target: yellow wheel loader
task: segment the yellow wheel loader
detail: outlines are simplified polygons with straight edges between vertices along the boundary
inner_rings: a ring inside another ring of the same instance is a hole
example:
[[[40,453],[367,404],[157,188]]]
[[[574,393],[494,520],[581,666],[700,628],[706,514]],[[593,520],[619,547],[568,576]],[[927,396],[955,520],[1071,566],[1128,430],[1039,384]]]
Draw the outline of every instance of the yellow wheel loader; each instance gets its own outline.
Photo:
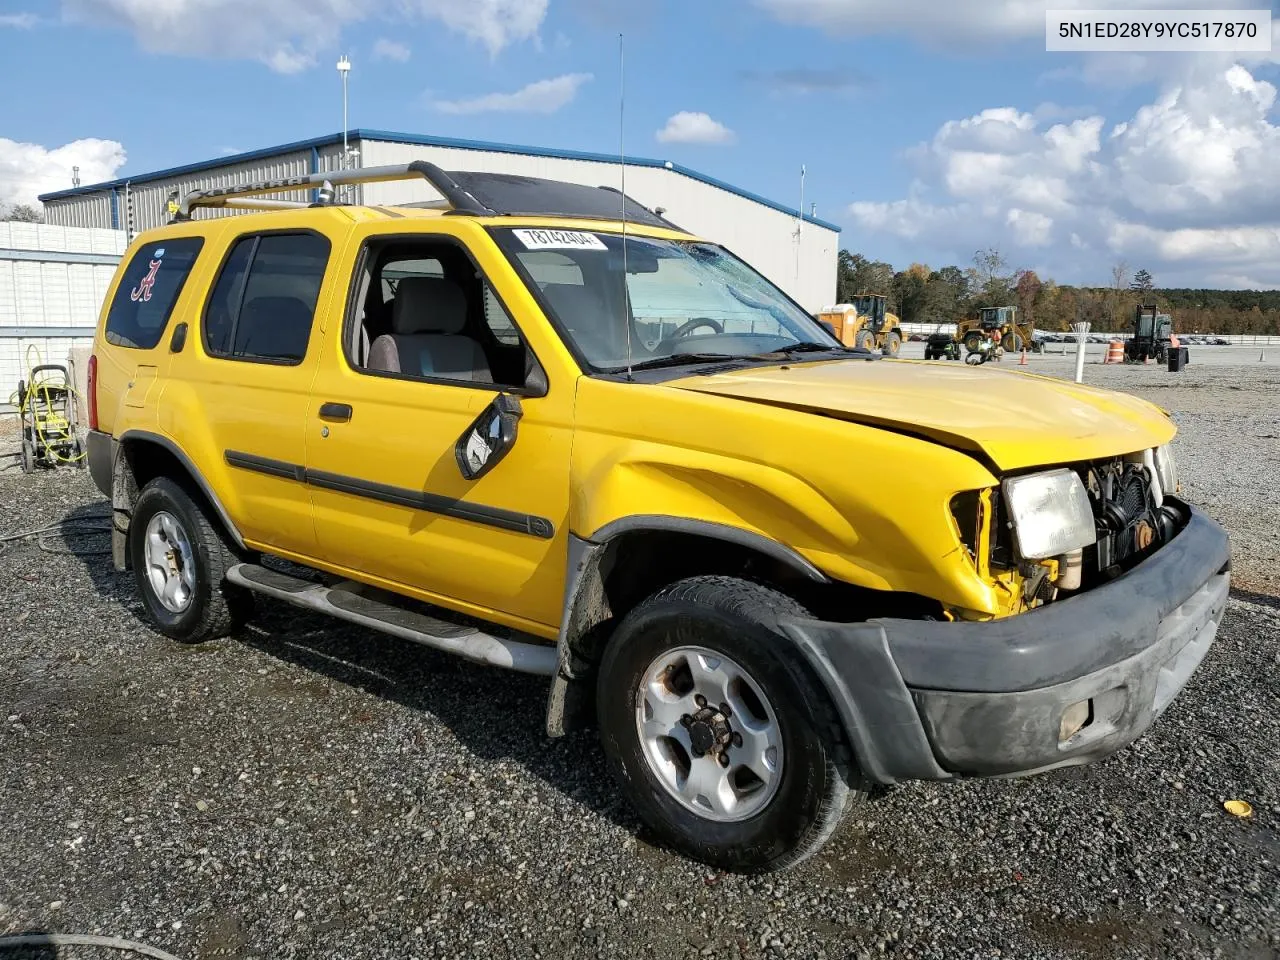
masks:
[[[874,351],[878,350],[887,356],[898,356],[903,339],[898,316],[887,311],[887,300],[885,295],[859,295],[854,297],[852,303],[840,304],[824,309],[819,315],[819,320],[830,325],[844,345]]]
[[[1006,353],[1016,353],[1025,348],[1032,349],[1035,342],[1033,324],[1019,324],[1017,320],[1017,306],[1012,306],[986,307],[980,309],[978,316],[958,321],[955,339],[963,345],[968,353],[980,353],[987,338],[996,340]]]

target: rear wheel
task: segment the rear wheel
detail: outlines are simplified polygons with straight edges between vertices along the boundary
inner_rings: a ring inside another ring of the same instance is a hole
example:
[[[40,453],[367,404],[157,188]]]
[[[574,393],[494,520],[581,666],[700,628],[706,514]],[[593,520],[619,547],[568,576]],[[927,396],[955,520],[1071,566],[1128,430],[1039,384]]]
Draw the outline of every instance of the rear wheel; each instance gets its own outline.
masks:
[[[977,353],[982,349],[984,338],[981,332],[975,330],[966,333],[963,339],[964,346],[969,353]]]
[[[171,478],[163,477],[151,481],[140,494],[128,527],[129,550],[139,592],[154,624],[166,636],[191,644],[225,636],[247,619],[253,608],[250,594],[224,580],[226,571],[238,561],[228,537],[202,504]]]
[[[627,615],[611,639],[599,671],[597,697],[600,733],[608,764],[625,795],[648,826],[670,847],[720,868],[753,872],[783,869],[804,860],[818,850],[834,832],[847,805],[861,794],[838,716],[826,692],[778,629],[779,615],[808,616],[796,601],[774,590],[732,577],[697,577],[681,581],[654,594]]]
[[[897,330],[888,332],[885,338],[883,350],[883,354],[887,356],[895,357],[900,353],[902,342],[901,334]]]
[[[855,348],[872,352],[875,350],[875,336],[873,332],[865,328],[857,332],[855,339]]]

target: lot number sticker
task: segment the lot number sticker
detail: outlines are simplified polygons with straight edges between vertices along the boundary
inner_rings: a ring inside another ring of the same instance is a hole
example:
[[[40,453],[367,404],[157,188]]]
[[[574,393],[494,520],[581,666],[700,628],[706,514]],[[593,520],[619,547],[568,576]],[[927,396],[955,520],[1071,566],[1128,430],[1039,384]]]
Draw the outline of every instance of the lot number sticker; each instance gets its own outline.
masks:
[[[577,249],[607,251],[607,247],[599,237],[591,233],[583,232],[537,229],[515,229],[512,233],[518,237],[526,248],[532,250]]]

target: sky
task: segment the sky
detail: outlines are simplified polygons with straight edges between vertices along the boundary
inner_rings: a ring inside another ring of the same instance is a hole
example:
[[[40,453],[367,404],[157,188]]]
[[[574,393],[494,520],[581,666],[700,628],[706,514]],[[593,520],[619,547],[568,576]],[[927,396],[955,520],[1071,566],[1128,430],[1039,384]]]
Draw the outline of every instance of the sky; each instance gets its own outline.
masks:
[[[338,55],[350,56],[350,126],[564,148],[668,159],[794,207],[800,203],[803,166],[805,208],[842,227],[841,246],[904,269],[912,263],[969,265],[977,249],[996,247],[1010,264],[1065,283],[1106,285],[1117,262],[1151,271],[1158,286],[1280,288],[1280,139],[1275,98],[1280,79],[1280,12],[1271,54],[1086,54],[1045,52],[1044,8],[1265,7],[1256,0],[1053,0],[379,0],[0,0],[0,204],[33,203],[38,193],[69,187],[74,164],[85,184],[335,132],[342,124]],[[620,88],[618,33],[625,35],[625,86]]]

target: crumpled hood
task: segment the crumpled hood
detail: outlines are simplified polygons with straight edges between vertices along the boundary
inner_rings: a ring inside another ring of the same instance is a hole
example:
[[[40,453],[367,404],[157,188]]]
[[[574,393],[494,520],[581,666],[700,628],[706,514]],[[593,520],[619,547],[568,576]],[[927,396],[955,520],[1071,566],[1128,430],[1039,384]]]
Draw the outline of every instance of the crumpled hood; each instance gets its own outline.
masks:
[[[826,415],[921,436],[956,449],[985,454],[1002,471],[1116,456],[1169,442],[1176,431],[1171,421],[1154,405],[1131,396],[1020,371],[942,362],[849,359],[769,366],[703,376],[696,375],[669,382],[668,386]]]

